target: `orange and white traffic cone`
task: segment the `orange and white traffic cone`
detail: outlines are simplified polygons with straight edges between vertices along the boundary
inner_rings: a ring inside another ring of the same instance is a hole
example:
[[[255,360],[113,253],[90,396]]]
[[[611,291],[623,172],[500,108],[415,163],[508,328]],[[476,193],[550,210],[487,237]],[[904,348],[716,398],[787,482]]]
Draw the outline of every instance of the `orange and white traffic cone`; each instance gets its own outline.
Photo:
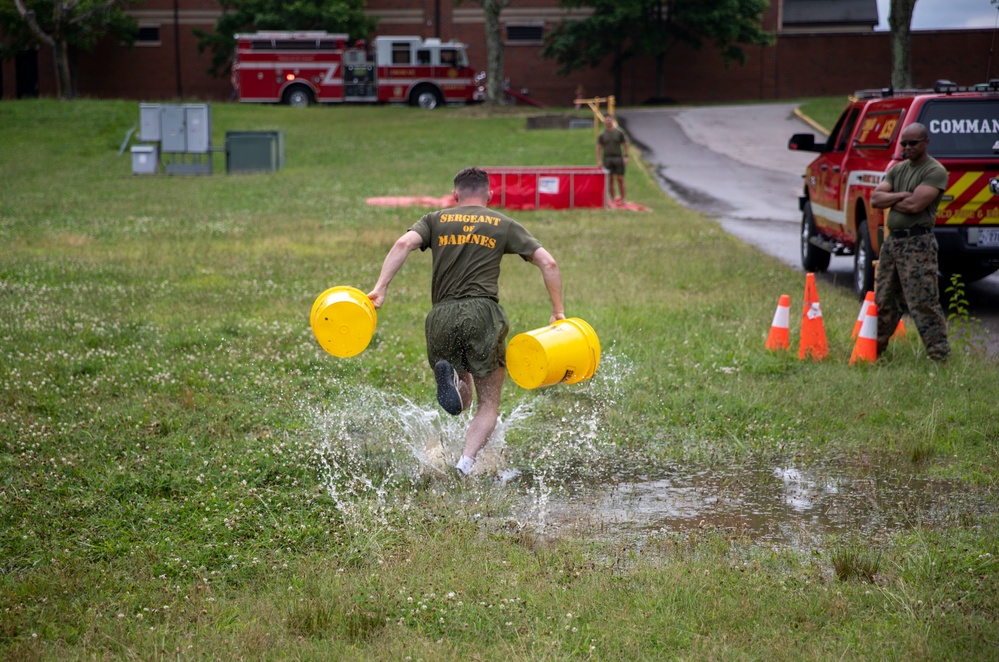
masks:
[[[856,339],[858,336],[866,315],[867,310],[869,305],[873,304],[875,300],[873,291],[868,291],[866,294],[852,332],[851,339]]]
[[[769,334],[766,343],[766,349],[774,351],[789,349],[790,334],[789,327],[790,305],[790,299],[789,295],[783,294],[779,298],[779,302],[775,312]]]
[[[804,304],[799,345],[799,359],[803,359],[809,356],[814,360],[822,360],[828,355],[828,347],[817,290],[813,273],[807,273],[806,278],[806,286],[804,296]]]
[[[875,362],[877,359],[877,308],[876,304],[872,303],[868,306],[866,315],[855,344],[849,364],[852,366],[859,362]]]
[[[907,332],[904,320],[900,318],[899,322],[896,328],[891,337],[893,339],[903,339],[907,338]]]

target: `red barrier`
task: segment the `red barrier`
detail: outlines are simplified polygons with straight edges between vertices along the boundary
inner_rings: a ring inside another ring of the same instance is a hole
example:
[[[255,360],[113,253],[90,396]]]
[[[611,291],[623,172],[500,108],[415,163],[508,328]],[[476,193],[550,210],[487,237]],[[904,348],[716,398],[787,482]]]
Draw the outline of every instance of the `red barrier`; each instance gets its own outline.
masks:
[[[485,167],[481,168],[488,173],[492,192],[491,205],[511,209],[555,209],[602,208],[606,206],[606,171],[599,166]]]

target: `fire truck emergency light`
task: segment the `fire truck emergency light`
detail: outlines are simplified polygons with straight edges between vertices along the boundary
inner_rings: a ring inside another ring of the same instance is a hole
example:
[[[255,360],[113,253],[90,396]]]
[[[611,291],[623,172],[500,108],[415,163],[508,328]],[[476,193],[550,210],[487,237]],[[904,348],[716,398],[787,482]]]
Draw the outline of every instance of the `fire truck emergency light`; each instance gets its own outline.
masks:
[[[286,75],[286,79],[289,81],[291,81],[295,79],[295,75],[290,73]]]

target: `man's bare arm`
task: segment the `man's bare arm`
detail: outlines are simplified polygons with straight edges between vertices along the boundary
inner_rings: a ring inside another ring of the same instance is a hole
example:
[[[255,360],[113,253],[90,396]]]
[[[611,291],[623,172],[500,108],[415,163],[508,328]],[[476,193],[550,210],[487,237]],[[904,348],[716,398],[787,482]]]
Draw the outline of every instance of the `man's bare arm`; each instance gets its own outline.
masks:
[[[552,303],[552,313],[550,321],[565,319],[564,307],[562,297],[562,287],[560,273],[557,263],[548,251],[542,247],[537,249],[531,257],[531,263],[539,268]]]
[[[894,192],[890,183],[886,181],[882,181],[875,189],[871,197],[871,205],[875,208],[890,208],[911,195],[909,192]]]
[[[422,238],[417,232],[410,230],[400,237],[390,250],[385,259],[378,279],[373,289],[368,296],[376,308],[380,308],[384,301],[388,286],[411,252],[422,246]]]
[[[895,210],[903,213],[914,214],[921,212],[929,206],[936,198],[940,194],[940,189],[928,184],[923,184],[916,187],[916,189],[906,198],[897,202],[894,206]]]

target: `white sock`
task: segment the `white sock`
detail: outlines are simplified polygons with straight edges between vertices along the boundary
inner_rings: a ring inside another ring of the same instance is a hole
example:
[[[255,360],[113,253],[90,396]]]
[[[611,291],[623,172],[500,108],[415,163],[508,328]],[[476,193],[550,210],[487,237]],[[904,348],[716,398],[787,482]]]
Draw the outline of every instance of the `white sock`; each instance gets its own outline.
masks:
[[[463,455],[459,460],[455,466],[462,474],[466,475],[470,474],[470,473],[475,461],[474,459]]]

